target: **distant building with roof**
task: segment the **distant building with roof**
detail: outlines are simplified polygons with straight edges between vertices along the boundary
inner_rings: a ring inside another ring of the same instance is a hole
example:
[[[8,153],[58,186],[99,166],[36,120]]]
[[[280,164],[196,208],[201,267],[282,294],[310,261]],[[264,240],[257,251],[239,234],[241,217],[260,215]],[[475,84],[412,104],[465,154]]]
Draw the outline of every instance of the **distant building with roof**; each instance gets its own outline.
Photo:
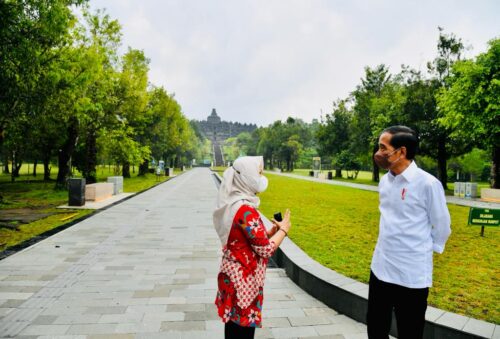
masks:
[[[201,132],[209,139],[213,141],[221,142],[231,137],[234,137],[243,132],[248,132],[250,133],[257,128],[257,124],[250,124],[235,122],[231,122],[223,121],[218,115],[215,108],[213,108],[210,115],[208,116],[206,120],[200,121],[195,121],[198,125]]]

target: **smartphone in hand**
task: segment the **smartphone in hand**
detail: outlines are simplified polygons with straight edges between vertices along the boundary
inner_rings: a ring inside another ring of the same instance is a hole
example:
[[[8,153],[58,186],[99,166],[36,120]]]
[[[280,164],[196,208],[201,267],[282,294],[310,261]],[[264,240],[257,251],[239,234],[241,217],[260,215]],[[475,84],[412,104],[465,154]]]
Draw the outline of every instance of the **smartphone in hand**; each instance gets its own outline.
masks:
[[[275,216],[273,216],[276,221],[280,222],[284,219],[282,219],[282,215],[281,212],[278,212],[273,215]]]

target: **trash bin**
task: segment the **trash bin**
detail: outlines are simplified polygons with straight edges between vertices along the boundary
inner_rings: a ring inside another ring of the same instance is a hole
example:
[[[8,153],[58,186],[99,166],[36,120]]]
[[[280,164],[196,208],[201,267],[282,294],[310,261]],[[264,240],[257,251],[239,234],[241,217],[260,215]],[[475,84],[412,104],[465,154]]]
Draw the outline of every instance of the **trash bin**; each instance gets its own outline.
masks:
[[[309,171],[309,176],[313,177],[314,175],[314,171],[310,170],[312,171]]]
[[[68,206],[81,206],[85,205],[85,190],[86,180],[83,178],[70,178],[68,181]]]
[[[454,195],[455,197],[459,197],[460,195],[460,182],[455,182],[454,185]]]
[[[173,168],[165,168],[165,175],[171,177],[169,176],[173,176],[174,170],[173,172]]]
[[[465,196],[465,189],[466,183],[464,182],[460,182],[459,185],[459,197],[464,198]]]
[[[465,198],[470,198],[468,199],[476,198],[477,196],[477,183],[473,183],[469,182],[465,184]]]
[[[331,180],[333,179],[333,175],[331,171],[328,171],[327,177],[330,181]]]

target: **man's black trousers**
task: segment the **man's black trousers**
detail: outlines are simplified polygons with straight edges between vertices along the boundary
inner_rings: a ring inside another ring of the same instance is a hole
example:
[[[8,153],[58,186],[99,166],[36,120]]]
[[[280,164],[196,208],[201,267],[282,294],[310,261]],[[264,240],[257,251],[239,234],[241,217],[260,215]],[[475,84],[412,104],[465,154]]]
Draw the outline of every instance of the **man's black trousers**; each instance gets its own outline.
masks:
[[[425,320],[425,313],[427,306],[428,288],[413,289],[394,284],[389,283],[379,280],[371,271],[369,286],[368,312],[367,317],[368,335],[370,339],[385,339],[389,338],[393,308],[395,313],[399,339],[422,339]]]

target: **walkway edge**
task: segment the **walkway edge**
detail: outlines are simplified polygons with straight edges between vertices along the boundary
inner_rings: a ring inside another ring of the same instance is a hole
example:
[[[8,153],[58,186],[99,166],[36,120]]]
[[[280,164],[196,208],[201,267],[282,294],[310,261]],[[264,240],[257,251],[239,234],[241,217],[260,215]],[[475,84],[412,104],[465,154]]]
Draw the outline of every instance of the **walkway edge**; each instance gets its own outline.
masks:
[[[366,324],[366,317],[368,301],[368,285],[347,277],[322,265],[311,258],[304,252],[289,238],[285,238],[273,257],[278,266],[284,269],[288,277],[309,294],[339,312],[355,320]],[[426,321],[424,333],[424,339],[455,338],[459,339],[486,338],[500,338],[500,326],[495,324],[457,314],[429,306],[426,313]],[[394,316],[390,335],[396,336],[396,324]],[[217,173],[213,172],[215,178],[220,182],[221,178]]]

